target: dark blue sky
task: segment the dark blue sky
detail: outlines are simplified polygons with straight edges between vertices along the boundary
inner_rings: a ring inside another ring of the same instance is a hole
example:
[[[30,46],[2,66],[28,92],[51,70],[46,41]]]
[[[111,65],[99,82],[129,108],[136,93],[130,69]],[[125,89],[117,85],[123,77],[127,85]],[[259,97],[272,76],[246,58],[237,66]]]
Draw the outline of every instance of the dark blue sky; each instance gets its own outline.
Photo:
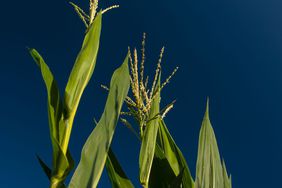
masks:
[[[147,69],[154,69],[160,48],[165,45],[166,51],[163,63],[163,75],[166,76],[178,65],[180,70],[163,92],[162,97],[163,105],[176,98],[177,103],[166,119],[168,127],[187,159],[190,169],[194,176],[199,131],[205,107],[206,97],[210,97],[210,113],[221,153],[227,165],[228,171],[232,173],[233,187],[241,188],[248,187],[262,188],[267,187],[277,187],[281,175],[282,143],[281,139],[282,125],[282,11],[282,2],[278,0],[151,0],[121,0],[111,1],[101,0],[100,7],[104,8],[113,4],[120,4],[121,8],[111,11],[104,16],[100,50],[97,64],[93,78],[85,91],[77,115],[70,144],[71,151],[78,162],[82,145],[94,126],[93,118],[99,119],[104,106],[106,94],[99,86],[101,83],[108,84],[113,70],[120,65],[125,56],[128,45],[140,47],[142,32],[147,32]],[[84,33],[84,26],[66,0],[53,0],[43,1],[29,0],[23,1],[1,1],[0,21],[1,25],[0,36],[1,73],[0,78],[1,83],[0,112],[1,121],[0,132],[1,163],[0,172],[0,187],[48,187],[48,181],[36,161],[35,154],[40,154],[50,165],[51,149],[48,132],[45,88],[38,69],[29,56],[26,47],[34,47],[42,54],[55,76],[62,92],[76,56],[80,48]],[[119,125],[114,136],[113,148],[129,177],[137,184],[138,167],[139,142],[127,129]],[[110,187],[107,177],[104,173],[99,188]],[[88,8],[88,0],[74,0],[84,8]]]

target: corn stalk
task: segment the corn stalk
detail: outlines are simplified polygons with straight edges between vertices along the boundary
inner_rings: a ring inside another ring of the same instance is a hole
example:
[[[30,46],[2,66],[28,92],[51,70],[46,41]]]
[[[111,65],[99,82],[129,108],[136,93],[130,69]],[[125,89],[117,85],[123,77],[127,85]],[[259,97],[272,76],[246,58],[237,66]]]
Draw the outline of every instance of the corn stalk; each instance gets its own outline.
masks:
[[[81,97],[92,75],[95,68],[99,45],[102,22],[102,14],[113,8],[117,7],[115,6],[97,12],[98,2],[97,0],[90,0],[90,14],[89,16],[79,7],[73,3],[71,3],[80,17],[83,21],[87,28],[81,49],[77,57],[69,77],[65,90],[63,98],[62,99],[55,79],[51,71],[39,53],[34,49],[29,49],[29,51],[34,60],[39,67],[46,86],[48,98],[47,102],[50,134],[53,152],[52,157],[52,168],[48,167],[44,161],[37,155],[39,162],[50,181],[50,188],[59,188],[66,187],[64,181],[74,166],[74,162],[70,154],[68,147],[74,120]],[[113,99],[116,96],[112,96]]]

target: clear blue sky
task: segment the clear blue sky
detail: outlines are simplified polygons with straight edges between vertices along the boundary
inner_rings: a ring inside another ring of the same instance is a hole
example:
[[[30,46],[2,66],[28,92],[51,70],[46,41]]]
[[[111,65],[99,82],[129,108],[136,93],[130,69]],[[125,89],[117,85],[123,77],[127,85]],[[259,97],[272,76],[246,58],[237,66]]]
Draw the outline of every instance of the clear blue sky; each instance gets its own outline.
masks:
[[[218,140],[219,147],[228,169],[232,174],[234,188],[254,188],[277,187],[281,174],[282,144],[281,140],[282,124],[282,10],[282,2],[278,0],[151,0],[101,0],[100,7],[105,8],[113,4],[120,4],[121,8],[111,11],[104,16],[100,50],[96,69],[93,77],[83,96],[77,115],[70,144],[71,151],[78,163],[81,148],[94,126],[93,118],[99,119],[107,94],[98,86],[102,83],[107,84],[114,69],[119,66],[124,58],[128,45],[140,47],[142,32],[147,32],[147,69],[154,69],[160,48],[165,45],[166,51],[163,63],[163,76],[168,75],[177,65],[181,68],[162,94],[163,105],[176,98],[177,102],[174,109],[167,115],[166,122],[175,140],[183,152],[194,175],[199,131],[205,107],[206,97],[210,97],[210,115]],[[38,69],[29,56],[26,47],[34,47],[42,54],[55,76],[62,92],[76,56],[80,48],[84,33],[84,26],[66,0],[50,0],[46,1],[30,0],[20,1],[1,1],[0,21],[1,25],[0,34],[1,61],[0,78],[1,83],[0,112],[1,121],[0,132],[0,187],[48,187],[48,182],[34,156],[38,153],[46,162],[51,163],[51,149],[48,132],[46,100],[45,88]],[[138,183],[138,159],[139,143],[127,129],[118,124],[114,139],[113,148],[125,170],[134,183]],[[109,187],[108,177],[104,174],[98,187]],[[86,9],[88,5],[88,0],[74,0]]]

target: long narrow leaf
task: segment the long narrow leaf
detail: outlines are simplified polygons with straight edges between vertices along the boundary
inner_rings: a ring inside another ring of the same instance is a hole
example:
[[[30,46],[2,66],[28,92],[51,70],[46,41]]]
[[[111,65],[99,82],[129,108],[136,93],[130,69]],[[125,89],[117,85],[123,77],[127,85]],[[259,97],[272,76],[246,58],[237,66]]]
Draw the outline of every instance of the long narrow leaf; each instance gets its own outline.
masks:
[[[48,99],[48,110],[49,122],[50,134],[54,139],[59,140],[58,123],[59,120],[61,116],[61,111],[60,96],[58,87],[53,75],[48,66],[45,62],[41,55],[34,49],[30,49],[29,51],[34,60],[39,67],[41,71],[42,77],[45,83],[47,91]]]
[[[79,53],[76,60],[68,81],[65,91],[65,100],[66,106],[70,112],[75,111],[83,92],[89,81],[94,70],[96,63],[97,56],[99,47],[99,42],[101,30],[102,20],[102,15],[103,14],[99,13],[90,27],[84,39],[83,44]]]
[[[64,118],[66,129],[64,135],[62,146],[65,153],[69,140],[71,132],[73,122],[75,114],[77,110],[79,102],[84,90],[88,83],[91,77],[95,67],[96,63],[97,55],[99,47],[99,43],[101,30],[102,20],[102,14],[98,13],[93,23],[89,27],[85,37],[83,43],[82,47],[77,57],[76,61],[69,77],[67,85],[65,89],[64,104],[65,104],[64,108],[65,113]]]
[[[121,109],[122,105],[127,94],[129,89],[130,81],[128,66],[128,56],[127,56],[122,66],[115,71],[112,77],[108,96],[105,108],[102,116],[100,120],[97,125],[88,138],[82,150],[81,159],[76,170],[75,171],[70,183],[69,188],[95,188],[97,185],[103,170],[106,161],[108,149],[109,149]]]
[[[62,113],[62,109],[59,92],[55,79],[48,66],[43,59],[39,53],[34,49],[30,49],[29,51],[34,60],[40,68],[42,76],[46,86],[48,98],[48,114],[49,120],[50,138],[52,143],[53,151],[53,159],[52,170],[51,185],[54,181],[56,184],[63,184],[64,180],[71,169],[73,165],[73,162],[71,157],[69,154],[67,155],[63,152],[59,142],[60,138],[59,120],[60,120]]]
[[[144,137],[143,135],[142,141],[139,158],[140,177],[140,182],[143,186],[144,187],[148,187],[149,179],[152,165],[155,151],[156,140],[158,131],[159,121],[159,117],[156,117],[159,113],[160,96],[160,92],[158,92],[157,96],[155,98],[152,103],[152,106],[150,111],[149,116],[150,121],[149,121],[145,130]],[[156,87],[156,91],[160,90],[160,77],[159,75],[158,83]]]
[[[195,187],[198,188],[227,188],[224,183],[223,169],[218,148],[216,139],[209,117],[209,105],[207,101],[207,106],[204,118],[202,124],[200,132],[198,153],[196,173],[196,178]]]
[[[106,167],[108,174],[110,180],[112,185],[112,188],[134,188],[133,184],[131,182],[126,175],[119,163],[111,148],[110,147],[108,154],[107,160],[106,163]]]

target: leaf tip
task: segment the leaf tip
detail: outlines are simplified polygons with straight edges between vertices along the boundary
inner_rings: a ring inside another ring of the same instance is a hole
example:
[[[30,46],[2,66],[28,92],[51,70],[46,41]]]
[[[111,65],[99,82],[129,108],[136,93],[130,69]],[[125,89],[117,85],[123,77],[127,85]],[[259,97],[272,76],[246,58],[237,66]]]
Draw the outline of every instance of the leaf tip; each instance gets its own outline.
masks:
[[[206,107],[205,116],[204,117],[208,119],[209,119],[209,97],[207,98]]]

